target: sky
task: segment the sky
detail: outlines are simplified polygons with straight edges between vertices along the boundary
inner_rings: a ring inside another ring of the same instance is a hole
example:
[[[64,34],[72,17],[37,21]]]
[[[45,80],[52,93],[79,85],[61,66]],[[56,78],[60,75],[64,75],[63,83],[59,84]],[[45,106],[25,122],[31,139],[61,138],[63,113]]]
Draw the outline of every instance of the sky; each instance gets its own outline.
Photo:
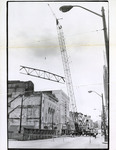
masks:
[[[55,73],[64,77],[64,73],[62,60],[60,50],[57,31],[55,18],[50,9],[48,5],[49,4],[55,14],[57,18],[61,18],[59,21],[63,28],[66,46],[67,54],[68,52],[69,63],[73,85],[77,108],[78,112],[82,112],[84,114],[91,115],[93,120],[100,119],[101,107],[101,97],[94,93],[88,93],[89,90],[95,91],[100,94],[104,92],[103,89],[103,72],[104,58],[105,48],[104,39],[102,18],[79,7],[73,9],[66,13],[59,11],[59,8],[63,5],[80,5],[101,14],[101,8],[103,5],[105,9],[106,19],[106,23],[108,20],[108,3],[98,2],[89,3],[79,2],[48,2],[10,2],[8,6],[8,41],[9,45],[8,54],[8,80],[16,80],[27,81],[31,80],[34,84],[35,88],[35,91],[44,90],[57,90],[62,89],[67,94],[66,84],[57,83],[21,74],[19,71],[21,65],[38,69],[40,69]]]

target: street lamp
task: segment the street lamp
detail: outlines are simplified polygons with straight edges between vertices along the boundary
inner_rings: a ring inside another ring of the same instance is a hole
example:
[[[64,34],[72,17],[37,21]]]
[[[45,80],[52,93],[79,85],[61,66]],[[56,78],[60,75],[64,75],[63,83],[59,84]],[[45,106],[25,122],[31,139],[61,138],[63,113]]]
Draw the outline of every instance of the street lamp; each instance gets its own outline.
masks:
[[[74,7],[78,7],[90,12],[96,15],[101,18],[102,18],[103,24],[104,38],[105,42],[106,56],[107,69],[108,68],[107,70],[109,70],[109,40],[107,34],[106,22],[105,17],[104,7],[102,7],[101,12],[102,10],[102,14],[99,14],[91,10],[86,8],[79,5],[64,5],[66,6],[62,6],[58,9],[63,12],[68,12],[69,11]],[[94,92],[101,97],[102,97],[102,101],[103,113],[105,117],[104,105],[103,100],[103,94],[101,95],[94,91]],[[104,125],[105,129],[104,127],[105,133],[103,134],[107,135],[105,134],[106,132],[105,128],[106,130],[106,126],[104,123]],[[93,91],[89,91],[89,93],[93,92]],[[105,92],[106,94],[106,91]],[[106,139],[106,136],[105,137]]]
[[[106,129],[106,119],[105,121],[106,118],[104,106],[103,96],[103,92],[101,95],[99,94],[95,91],[88,91],[88,93],[90,93],[94,92],[95,93],[102,98],[102,106],[103,118],[103,122],[104,136],[104,141],[107,142],[107,138]]]
[[[104,37],[105,41],[106,55],[107,63],[107,67],[109,64],[109,56],[108,58],[109,54],[109,40],[107,34],[106,22],[105,17],[104,7],[102,7],[101,12],[102,10],[102,14],[99,14],[93,11],[79,5],[64,5],[66,6],[61,6],[59,9],[60,11],[65,12],[69,11],[74,7],[79,7],[88,11],[102,18],[103,22]]]

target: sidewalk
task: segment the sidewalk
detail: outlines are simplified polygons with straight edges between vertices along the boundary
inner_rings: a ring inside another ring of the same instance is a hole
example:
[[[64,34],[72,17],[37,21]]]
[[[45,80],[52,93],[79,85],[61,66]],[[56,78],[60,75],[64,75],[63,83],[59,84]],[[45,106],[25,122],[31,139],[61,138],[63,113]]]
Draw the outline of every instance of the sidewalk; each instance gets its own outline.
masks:
[[[104,141],[104,137],[100,135],[99,134],[96,138],[92,137],[91,138],[89,144],[87,145],[87,149],[88,147],[91,148],[108,148],[108,144],[105,144]]]
[[[24,141],[17,141],[9,140],[9,148],[107,148],[107,144],[103,144],[102,141],[103,143],[103,137],[99,136],[95,139],[94,137],[89,137],[83,136],[77,137],[78,136],[74,137],[62,137],[49,139],[41,140]]]

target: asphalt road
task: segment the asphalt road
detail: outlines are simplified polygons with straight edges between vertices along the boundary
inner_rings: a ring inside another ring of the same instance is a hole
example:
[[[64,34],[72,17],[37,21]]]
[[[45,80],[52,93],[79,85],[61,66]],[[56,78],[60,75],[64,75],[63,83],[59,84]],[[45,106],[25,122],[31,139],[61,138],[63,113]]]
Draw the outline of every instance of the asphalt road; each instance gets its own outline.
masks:
[[[75,137],[63,137],[50,139],[40,140],[23,141],[19,141],[9,140],[8,144],[8,148],[86,148],[84,149],[89,148],[107,148],[107,144],[103,144],[103,136],[102,138],[99,134],[99,136],[97,136],[97,138],[85,136]]]

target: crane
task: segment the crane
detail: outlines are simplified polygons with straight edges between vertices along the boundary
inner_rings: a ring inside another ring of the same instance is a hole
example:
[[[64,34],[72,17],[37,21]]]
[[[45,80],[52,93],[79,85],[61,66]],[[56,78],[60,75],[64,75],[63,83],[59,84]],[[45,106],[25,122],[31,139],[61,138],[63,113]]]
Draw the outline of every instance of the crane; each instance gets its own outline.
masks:
[[[49,4],[48,5],[50,8],[52,12],[54,17],[55,17],[56,20],[56,24],[58,36],[59,43],[61,54],[64,71],[66,84],[68,94],[70,101],[70,108],[72,112],[77,112],[77,110],[75,98],[73,87],[71,75],[71,71],[70,70],[68,56],[65,43],[65,40],[62,27],[59,22],[59,19],[57,19]]]

